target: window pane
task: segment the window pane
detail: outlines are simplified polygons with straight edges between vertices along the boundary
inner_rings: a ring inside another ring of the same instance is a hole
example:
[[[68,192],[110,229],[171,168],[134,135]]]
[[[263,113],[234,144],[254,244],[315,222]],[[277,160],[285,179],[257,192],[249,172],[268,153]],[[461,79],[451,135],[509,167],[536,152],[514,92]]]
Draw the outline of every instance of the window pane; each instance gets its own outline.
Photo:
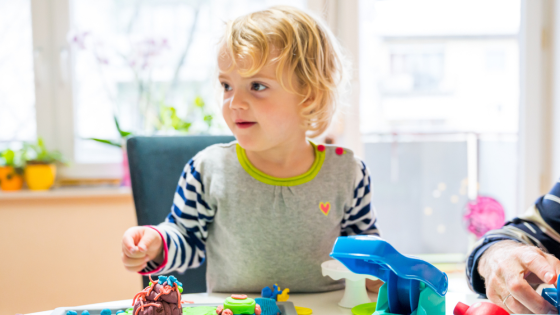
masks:
[[[34,81],[32,51],[31,9],[29,0],[13,1],[0,0],[0,146],[7,146],[10,142],[33,141],[36,137],[36,127]]]
[[[117,140],[118,134],[113,122],[114,113],[119,119],[122,129],[140,132],[154,132],[148,128],[161,118],[161,106],[175,107],[177,116],[192,123],[189,132],[221,133],[228,132],[224,124],[220,124],[221,119],[215,98],[216,45],[224,27],[224,22],[243,14],[278,4],[287,4],[302,8],[306,6],[306,0],[279,1],[243,0],[184,1],[178,0],[157,1],[105,0],[98,1],[72,0],[73,33],[70,37],[74,44],[75,58],[74,74],[75,78],[76,122],[78,137],[76,141],[76,159],[78,163],[120,162],[121,156],[117,149],[82,139],[91,137]],[[205,110],[201,110],[195,104],[196,97],[201,97],[205,103]],[[208,113],[214,116],[210,129],[204,118]]]
[[[360,96],[361,128],[365,141],[366,162],[371,170],[380,227],[385,237],[405,252],[413,254],[432,253],[467,253],[469,235],[462,219],[468,199],[468,172],[471,167],[478,176],[478,182],[469,184],[478,188],[478,195],[494,197],[504,206],[508,219],[515,213],[516,162],[519,100],[519,50],[520,0],[402,0],[378,1],[360,0]],[[476,133],[478,140],[476,160],[468,159],[467,133]]]

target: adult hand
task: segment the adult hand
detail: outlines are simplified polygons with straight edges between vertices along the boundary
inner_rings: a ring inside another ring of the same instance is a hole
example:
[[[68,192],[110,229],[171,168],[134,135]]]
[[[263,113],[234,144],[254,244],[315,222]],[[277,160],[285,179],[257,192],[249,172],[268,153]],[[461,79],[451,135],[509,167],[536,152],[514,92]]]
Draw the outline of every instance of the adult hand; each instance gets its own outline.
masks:
[[[146,267],[147,262],[153,260],[158,263],[162,263],[164,258],[163,255],[163,243],[159,233],[150,227],[140,226],[129,228],[124,234],[122,240],[122,260],[124,265],[127,270],[135,272],[140,271]]]
[[[380,288],[384,283],[382,280],[374,280],[366,279],[366,286],[367,290],[374,293],[378,293]]]
[[[506,240],[500,241],[488,248],[479,260],[478,270],[480,275],[485,279],[486,294],[489,299],[496,304],[503,307],[510,313],[523,314],[558,314],[557,310],[535,291],[530,284],[544,283],[555,284],[557,276],[560,272],[560,261],[552,255],[544,253],[536,247],[522,244],[515,241]]]

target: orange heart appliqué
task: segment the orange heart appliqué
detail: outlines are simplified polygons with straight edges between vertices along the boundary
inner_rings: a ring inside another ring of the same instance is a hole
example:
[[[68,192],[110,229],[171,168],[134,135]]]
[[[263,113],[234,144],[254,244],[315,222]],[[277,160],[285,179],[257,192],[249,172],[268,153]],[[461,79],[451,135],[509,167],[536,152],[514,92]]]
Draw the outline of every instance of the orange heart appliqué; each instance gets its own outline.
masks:
[[[326,203],[321,202],[319,206],[320,210],[326,215],[328,215],[328,214],[330,210],[330,202],[326,202]]]

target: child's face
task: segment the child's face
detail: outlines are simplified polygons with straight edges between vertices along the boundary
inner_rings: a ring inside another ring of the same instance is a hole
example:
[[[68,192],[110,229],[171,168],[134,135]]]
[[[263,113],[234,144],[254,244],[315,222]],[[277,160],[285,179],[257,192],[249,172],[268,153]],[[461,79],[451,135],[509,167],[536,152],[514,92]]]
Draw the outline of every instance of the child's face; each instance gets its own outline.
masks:
[[[227,72],[231,65],[231,59],[228,54],[219,53],[218,64],[220,71],[219,79],[224,91],[222,109],[224,119],[240,144],[245,149],[251,151],[262,151],[274,148],[295,141],[305,140],[305,131],[302,125],[302,119],[299,113],[300,104],[302,97],[285,90],[276,79],[276,65],[269,62],[256,74],[251,77],[243,77],[239,75],[237,66],[232,71]],[[283,82],[288,82],[288,77],[284,73]],[[294,74],[292,82],[297,82]]]

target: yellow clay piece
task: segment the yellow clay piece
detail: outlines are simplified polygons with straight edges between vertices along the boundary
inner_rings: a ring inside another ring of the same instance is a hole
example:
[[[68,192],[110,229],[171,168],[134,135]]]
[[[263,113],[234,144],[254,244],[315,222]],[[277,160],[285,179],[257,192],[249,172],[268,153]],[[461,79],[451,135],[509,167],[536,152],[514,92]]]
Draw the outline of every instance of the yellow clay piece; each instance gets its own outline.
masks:
[[[312,309],[303,307],[295,306],[296,311],[298,315],[311,315],[312,313]]]
[[[289,297],[289,288],[287,288],[283,290],[281,294],[277,295],[277,301],[279,302],[283,302],[288,301]]]

